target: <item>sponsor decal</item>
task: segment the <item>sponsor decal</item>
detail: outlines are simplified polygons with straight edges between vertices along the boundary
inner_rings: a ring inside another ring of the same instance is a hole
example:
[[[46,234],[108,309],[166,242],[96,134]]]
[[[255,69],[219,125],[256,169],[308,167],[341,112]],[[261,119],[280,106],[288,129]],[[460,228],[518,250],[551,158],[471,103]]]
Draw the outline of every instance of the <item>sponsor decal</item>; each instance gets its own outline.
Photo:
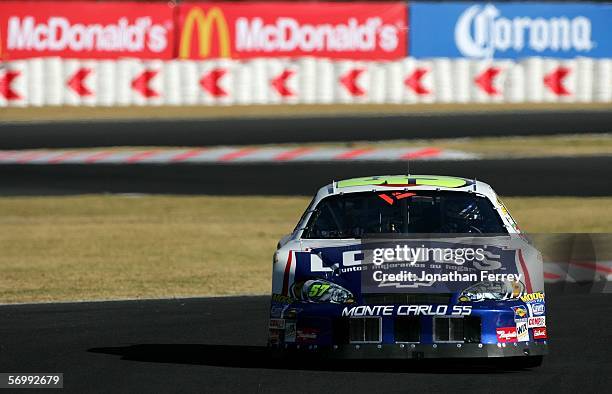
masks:
[[[545,327],[546,325],[546,321],[545,316],[539,316],[537,317],[529,317],[527,321],[529,323],[527,323],[529,328],[541,327]]]
[[[271,298],[273,302],[276,302],[285,304],[289,304],[295,301],[292,297],[286,296],[279,294],[274,293]]]
[[[0,3],[0,47],[3,51],[1,55],[3,59],[15,59],[46,56],[61,56],[67,58],[106,58],[111,59],[121,57],[168,59],[173,56],[174,28],[172,8],[164,3],[140,3],[132,2],[108,3],[77,1],[73,2],[50,1],[32,2],[19,2],[9,1]]]
[[[398,2],[369,4],[365,3],[303,3],[281,2],[267,3],[182,3],[179,9],[179,41],[178,56],[183,59],[281,57],[316,56],[331,58],[370,59],[398,59],[406,56],[407,6]],[[327,12],[320,13],[323,6]]]
[[[502,300],[517,299],[519,295],[523,293],[524,286],[522,282],[479,282],[463,290],[459,298],[459,301],[464,302],[468,301],[477,302],[488,300]]]
[[[504,3],[449,2],[441,3],[420,3],[411,4],[411,24],[410,49],[411,55],[418,57],[462,57],[478,59],[505,58],[515,59],[532,56],[567,58],[582,56],[603,58],[612,56],[611,32],[608,25],[612,15],[612,6],[608,4],[555,4],[554,8],[546,4]]]
[[[496,333],[498,342],[500,343],[517,342],[517,332],[516,327],[502,327],[496,329]]]
[[[285,305],[272,305],[270,311],[270,317],[273,318],[281,318],[284,310],[289,306]]]
[[[545,314],[545,303],[543,302],[536,301],[528,303],[527,302],[527,306],[529,310],[530,315],[533,316],[540,316]]]
[[[465,179],[446,176],[374,176],[372,177],[355,178],[336,182],[338,188],[361,186],[387,186],[391,187],[402,186],[408,187],[415,186],[436,186],[450,188],[459,188],[468,186],[472,186],[475,182]]]
[[[269,328],[272,329],[284,329],[285,327],[285,320],[283,319],[270,319],[269,324]]]
[[[296,326],[295,322],[291,322],[291,323],[287,322],[285,328],[285,334],[284,338],[285,342],[292,342],[290,343],[296,342]]]
[[[512,307],[512,308],[514,312],[514,319],[515,321],[523,319],[525,319],[528,317],[528,313],[527,309],[523,306],[514,306],[516,307]]]
[[[525,342],[529,341],[529,333],[528,326],[527,322],[522,321],[520,322],[516,322],[516,328],[517,340],[520,342]]]
[[[542,327],[538,328],[535,328],[533,331],[533,335],[534,339],[547,339],[547,331],[546,327]]]
[[[309,343],[314,342],[317,340],[319,333],[319,329],[313,328],[301,328],[297,330],[296,339],[297,343]]]
[[[342,316],[356,317],[371,316],[444,316],[448,315],[453,316],[470,316],[472,311],[472,306],[454,306],[450,308],[446,305],[379,305],[377,306],[365,305],[360,306],[346,307],[342,309]]]
[[[316,279],[314,280],[300,281],[296,282],[291,286],[290,291],[291,296],[298,300],[308,302],[350,303],[354,303],[354,296],[350,291],[332,282],[321,279]]]
[[[528,303],[535,302],[540,302],[544,301],[544,293],[542,292],[537,292],[533,293],[526,294],[520,297],[520,299],[524,302]]]

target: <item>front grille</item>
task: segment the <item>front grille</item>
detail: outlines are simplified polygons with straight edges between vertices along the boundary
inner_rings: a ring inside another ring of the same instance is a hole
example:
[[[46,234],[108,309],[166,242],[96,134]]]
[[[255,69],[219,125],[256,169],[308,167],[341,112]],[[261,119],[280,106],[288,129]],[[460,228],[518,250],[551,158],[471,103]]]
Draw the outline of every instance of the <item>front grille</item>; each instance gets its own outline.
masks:
[[[377,317],[369,317],[365,318],[349,318],[349,341],[352,343],[382,342],[381,331],[381,319]]]
[[[439,317],[434,319],[434,342],[463,342],[463,318],[443,318]]]
[[[347,344],[350,342],[349,337],[349,318],[338,318],[333,320],[333,344]]]
[[[468,317],[464,317],[464,342],[469,343],[481,343],[481,318],[473,316]]]
[[[456,342],[479,343],[481,338],[481,322],[479,317],[460,317],[456,318],[436,317],[434,320],[434,342]]]
[[[363,294],[364,303],[368,305],[403,305],[408,304],[412,305],[433,304],[447,304],[451,303],[452,293],[373,293],[371,294]]]
[[[394,320],[394,324],[395,340],[397,342],[420,342],[420,319],[417,317],[408,317],[402,316],[398,317]]]

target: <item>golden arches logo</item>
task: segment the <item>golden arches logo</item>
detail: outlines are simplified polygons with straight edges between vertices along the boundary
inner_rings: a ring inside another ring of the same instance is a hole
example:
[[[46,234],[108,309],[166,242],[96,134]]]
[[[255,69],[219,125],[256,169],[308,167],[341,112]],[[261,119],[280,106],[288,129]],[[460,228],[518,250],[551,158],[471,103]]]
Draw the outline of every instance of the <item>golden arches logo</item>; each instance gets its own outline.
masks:
[[[197,37],[199,48],[199,58],[206,58],[210,56],[213,24],[217,28],[219,48],[219,57],[231,57],[230,36],[229,29],[224,15],[222,11],[219,7],[211,7],[206,14],[200,7],[194,7],[188,13],[184,21],[180,42],[179,53],[179,58],[185,59],[190,57],[192,37],[194,28],[197,26]]]

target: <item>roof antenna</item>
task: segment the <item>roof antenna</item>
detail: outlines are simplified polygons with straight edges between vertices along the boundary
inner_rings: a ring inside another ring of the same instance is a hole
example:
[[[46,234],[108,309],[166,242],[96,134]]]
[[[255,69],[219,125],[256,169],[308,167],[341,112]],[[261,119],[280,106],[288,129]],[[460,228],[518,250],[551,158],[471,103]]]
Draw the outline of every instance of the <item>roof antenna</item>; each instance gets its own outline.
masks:
[[[407,159],[406,163],[407,165],[407,176],[409,179],[410,175],[410,159]]]
[[[473,191],[476,192],[477,190],[477,181],[476,177],[474,177],[473,182],[474,182],[473,187]]]

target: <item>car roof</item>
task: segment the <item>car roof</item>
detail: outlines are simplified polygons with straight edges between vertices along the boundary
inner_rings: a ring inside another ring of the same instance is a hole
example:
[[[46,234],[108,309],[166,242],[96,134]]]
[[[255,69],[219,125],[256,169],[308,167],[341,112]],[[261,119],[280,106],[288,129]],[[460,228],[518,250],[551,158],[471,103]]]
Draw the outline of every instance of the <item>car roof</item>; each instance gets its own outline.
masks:
[[[386,175],[355,178],[331,182],[332,183],[321,188],[317,194],[316,201],[329,195],[373,191],[405,190],[448,191],[472,192],[484,195],[493,200],[497,196],[492,188],[486,183],[472,179],[451,176],[431,175]]]

